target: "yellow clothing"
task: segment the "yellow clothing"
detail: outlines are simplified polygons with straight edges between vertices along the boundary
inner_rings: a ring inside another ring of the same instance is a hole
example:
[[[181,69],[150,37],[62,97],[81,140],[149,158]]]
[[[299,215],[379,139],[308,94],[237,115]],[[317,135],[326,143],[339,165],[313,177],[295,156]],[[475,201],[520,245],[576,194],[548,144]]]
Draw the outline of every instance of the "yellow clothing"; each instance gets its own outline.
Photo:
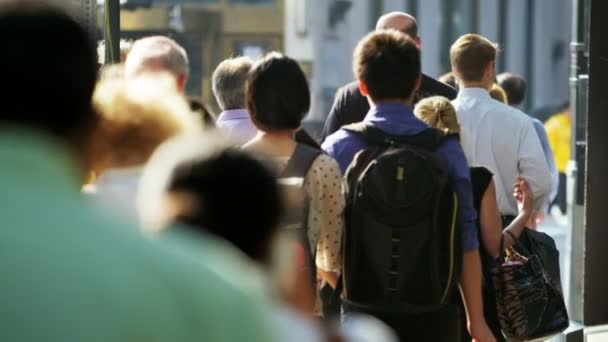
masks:
[[[567,164],[570,158],[571,138],[571,126],[570,117],[568,112],[562,112],[552,116],[544,125],[546,130],[550,146],[553,152],[557,169],[561,173],[566,173]]]

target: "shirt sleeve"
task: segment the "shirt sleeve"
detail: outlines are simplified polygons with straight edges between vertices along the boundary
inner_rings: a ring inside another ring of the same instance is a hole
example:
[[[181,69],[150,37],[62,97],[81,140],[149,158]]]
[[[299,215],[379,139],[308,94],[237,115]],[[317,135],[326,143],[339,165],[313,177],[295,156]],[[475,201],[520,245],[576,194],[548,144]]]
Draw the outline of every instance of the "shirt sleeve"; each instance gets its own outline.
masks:
[[[543,125],[539,120],[533,121],[535,129],[540,140],[541,146],[543,150],[549,171],[551,175],[551,185],[550,190],[546,204],[550,204],[555,198],[557,196],[559,183],[559,175],[555,163],[554,155],[550,146],[547,134]]]
[[[518,169],[520,176],[524,177],[530,185],[534,198],[534,210],[540,210],[544,204],[551,189],[551,176],[540,141],[533,124],[532,120],[528,120],[522,128],[520,142],[518,149]]]
[[[458,199],[458,208],[461,221],[464,251],[476,250],[479,246],[478,232],[476,226],[477,214],[474,207],[470,171],[462,148],[456,139],[450,139],[441,145],[437,150],[438,157],[442,160],[447,170],[450,182],[451,182]]]
[[[311,242],[311,249],[316,252],[316,264],[318,268],[327,271],[340,271],[342,263],[342,236],[344,228],[343,214],[345,206],[345,200],[342,189],[342,174],[336,161],[327,155],[321,155],[314,162],[305,180],[304,185],[310,200],[308,223],[309,227],[308,235]]]

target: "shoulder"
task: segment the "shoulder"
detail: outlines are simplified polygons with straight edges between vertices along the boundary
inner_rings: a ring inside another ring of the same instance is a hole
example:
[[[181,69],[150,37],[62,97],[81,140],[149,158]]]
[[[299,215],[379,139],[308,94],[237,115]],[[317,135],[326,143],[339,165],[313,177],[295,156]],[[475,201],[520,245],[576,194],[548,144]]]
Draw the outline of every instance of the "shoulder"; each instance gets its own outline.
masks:
[[[320,154],[314,161],[311,167],[311,169],[316,171],[323,175],[336,175],[341,176],[340,168],[338,163],[335,159],[330,156],[326,154]]]
[[[472,167],[470,168],[471,176],[473,181],[478,180],[484,181],[482,182],[488,184],[493,177],[493,173],[488,169],[484,167]]]
[[[427,94],[430,96],[436,95],[445,97],[451,100],[455,99],[457,95],[456,89],[425,74],[422,74],[422,84],[421,82],[420,92]]]
[[[332,155],[332,152],[345,146],[350,145],[357,142],[357,138],[354,134],[343,129],[340,129],[326,138],[322,145],[322,149],[326,151]]]
[[[359,85],[357,81],[354,81],[342,87],[341,90],[344,94],[346,94],[350,96],[360,94],[359,87]]]

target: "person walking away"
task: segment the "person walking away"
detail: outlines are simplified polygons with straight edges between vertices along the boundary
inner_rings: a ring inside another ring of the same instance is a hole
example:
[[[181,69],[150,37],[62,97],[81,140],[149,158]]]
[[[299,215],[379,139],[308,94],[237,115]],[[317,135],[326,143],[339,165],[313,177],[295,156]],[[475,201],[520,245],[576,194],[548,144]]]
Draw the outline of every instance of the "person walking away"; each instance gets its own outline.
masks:
[[[190,110],[187,102],[177,90],[170,75],[160,73],[148,74],[128,79],[114,75],[106,76],[115,72],[111,69],[106,69],[97,86],[93,98],[97,119],[88,154],[91,160],[91,179],[85,189],[86,193],[95,195],[105,209],[109,209],[111,213],[119,213],[129,218],[136,218],[136,192],[144,166],[156,148],[165,141],[177,135],[202,132],[202,126],[200,122]]]
[[[251,69],[253,62],[249,57],[238,57],[225,60],[218,65],[213,73],[212,80],[212,90],[217,102],[222,110],[216,123],[218,129],[230,139],[241,144],[248,142],[257,134],[257,130],[251,121],[249,114],[246,108],[245,87],[248,74]]]
[[[208,258],[203,258],[186,244],[146,239],[135,227],[103,214],[79,193],[88,165],[87,145],[96,120],[91,101],[97,77],[96,54],[89,34],[69,15],[39,2],[3,1],[0,7],[0,39],[10,47],[0,54],[4,82],[0,83],[0,102],[2,106],[0,117],[0,215],[2,219],[0,242],[4,257],[0,259],[0,270],[4,276],[0,285],[1,341],[274,341],[275,336],[268,323],[266,308],[236,283],[227,281],[209,268]],[[41,59],[40,51],[53,51]],[[220,254],[207,253],[221,261]],[[221,247],[207,240],[209,246]]]
[[[469,170],[462,150],[456,138],[433,129],[415,117],[411,109],[415,93],[421,82],[420,53],[415,41],[399,31],[388,30],[372,33],[360,41],[354,53],[353,67],[361,92],[371,101],[371,108],[362,123],[341,129],[327,138],[322,147],[338,161],[341,169],[346,171],[348,201],[343,280],[346,313],[361,312],[374,314],[396,330],[401,340],[457,341],[461,337],[460,308],[454,289],[459,281],[467,310],[468,326],[472,336],[480,341],[496,341],[484,320],[481,296],[481,269]],[[436,207],[440,202],[443,210]]]
[[[497,203],[506,226],[518,214],[517,203],[512,195],[512,183],[518,176],[523,177],[529,183],[534,195],[534,210],[538,211],[542,208],[550,191],[551,181],[550,174],[540,141],[530,118],[521,111],[492,99],[488,92],[494,83],[495,65],[497,51],[495,45],[486,38],[476,34],[468,34],[461,37],[450,47],[450,58],[453,71],[459,81],[460,89],[457,98],[452,103],[456,111],[461,127],[461,143],[470,166],[484,166],[493,173],[496,186]]]
[[[483,275],[483,294],[484,316],[495,337],[499,340],[503,340],[496,307],[496,295],[490,272],[491,267],[500,254],[501,250],[511,247],[520,236],[532,216],[532,194],[526,181],[520,178],[514,183],[514,196],[518,204],[519,215],[503,230],[502,222],[496,199],[494,182],[492,173],[484,167],[470,167],[474,206],[478,214],[477,225],[480,245],[484,247],[480,249]],[[443,97],[431,97],[420,101],[415,107],[414,112],[417,117],[432,127],[455,133],[460,133],[460,127],[455,110],[448,99]],[[464,339],[470,339],[470,336],[465,335]]]
[[[174,40],[168,37],[162,36],[149,36],[135,41],[125,61],[125,77],[128,79],[146,74],[163,73],[168,73],[173,76],[178,92],[185,96],[190,104],[191,111],[198,113],[202,123],[208,128],[213,128],[215,125],[215,119],[202,103],[199,100],[186,96],[186,88],[189,77],[189,59],[185,49]]]
[[[310,107],[310,93],[304,73],[293,59],[276,53],[271,53],[255,64],[250,72],[247,83],[247,107],[254,125],[258,130],[258,134],[249,142],[243,146],[244,149],[268,158],[277,164],[277,176],[288,189],[293,190],[294,196],[305,198],[297,201],[305,206],[300,219],[294,215],[286,222],[284,231],[290,231],[289,227],[294,226],[305,230],[306,243],[302,248],[313,272],[312,278],[316,279],[315,267],[320,278],[335,288],[342,263],[342,243],[344,199],[342,194],[341,171],[336,161],[318,149],[295,141],[294,136]]]
[[[542,122],[536,118],[530,115],[535,129],[540,141],[551,176],[551,188],[546,203],[540,211],[536,213],[532,227],[541,223],[551,204],[555,201],[559,188],[559,174],[555,162],[553,152],[549,144],[547,133],[545,128]],[[519,75],[506,72],[498,75],[497,80],[498,84],[503,88],[507,96],[507,104],[515,108],[520,109],[525,98],[527,88],[525,80]]]

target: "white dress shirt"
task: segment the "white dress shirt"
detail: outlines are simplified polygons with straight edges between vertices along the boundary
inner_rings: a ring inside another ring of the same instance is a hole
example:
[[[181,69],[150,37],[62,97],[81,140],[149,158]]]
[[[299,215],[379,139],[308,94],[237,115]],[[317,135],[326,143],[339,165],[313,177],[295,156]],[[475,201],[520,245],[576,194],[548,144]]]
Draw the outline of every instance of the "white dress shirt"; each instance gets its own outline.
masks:
[[[461,140],[465,154],[471,166],[483,166],[489,169],[494,175],[498,207],[502,215],[517,215],[518,211],[516,202],[513,196],[513,185],[516,180],[517,176],[523,176],[529,183],[534,195],[534,209],[539,210],[545,201],[551,186],[551,177],[541,144],[530,117],[518,110],[491,98],[487,90],[480,88],[463,88],[452,103],[456,110],[461,127]]]

